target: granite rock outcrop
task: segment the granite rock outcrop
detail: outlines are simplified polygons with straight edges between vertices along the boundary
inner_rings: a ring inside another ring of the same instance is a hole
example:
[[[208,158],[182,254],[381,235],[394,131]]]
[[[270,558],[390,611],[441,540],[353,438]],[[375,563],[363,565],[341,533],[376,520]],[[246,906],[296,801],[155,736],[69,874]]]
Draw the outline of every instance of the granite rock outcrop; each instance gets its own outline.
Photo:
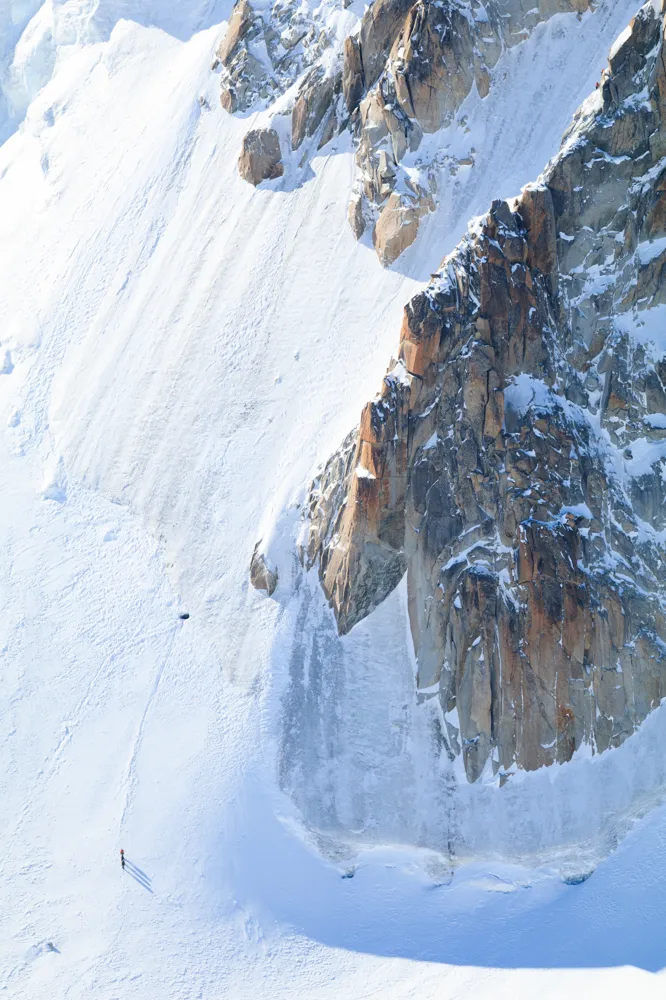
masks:
[[[421,156],[417,181],[401,165],[407,153],[416,153],[424,135],[448,126],[474,85],[482,98],[488,95],[492,82],[492,71],[504,51],[526,39],[538,23],[560,12],[585,12],[590,0],[556,0],[536,6],[516,0],[490,0],[485,4],[465,4],[452,0],[441,3],[418,0],[406,8],[397,0],[384,2],[393,14],[389,27],[380,35],[384,59],[379,73],[376,41],[369,45],[364,36],[364,26],[374,24],[375,3],[365,14],[358,42],[346,48],[344,78],[357,81],[345,91],[348,109],[355,119],[357,178],[353,199],[358,203],[366,225],[372,227],[373,242],[381,263],[390,265],[416,237],[420,219],[434,207],[438,181],[434,164]],[[401,220],[407,231],[399,241],[393,234]],[[368,46],[371,72],[363,76]]]
[[[310,492],[304,563],[316,567],[342,634],[378,607],[406,573],[410,624],[422,697],[439,699],[444,738],[451,758],[461,754],[469,781],[568,761],[581,746],[596,754],[623,742],[666,695],[666,503],[666,70],[663,5],[654,0],[643,7],[614,47],[598,90],[579,109],[559,151],[536,183],[527,186],[515,200],[497,200],[405,310],[398,358],[392,362],[377,398],[364,407],[360,424],[322,470]]]
[[[262,109],[291,118],[292,150],[305,160],[346,128],[351,131],[355,148],[356,178],[349,208],[349,220],[356,239],[369,229],[380,262],[387,267],[416,239],[421,219],[436,207],[439,167],[431,151],[422,149],[423,136],[449,126],[474,86],[483,99],[493,84],[493,70],[503,52],[526,39],[537,24],[559,13],[584,14],[592,0],[541,0],[536,6],[524,0],[436,0],[373,0],[360,19],[344,14],[330,2],[316,7],[280,0],[256,10],[248,0],[237,0],[213,66],[221,72],[221,104],[229,113],[240,114]],[[462,161],[446,165],[450,174],[466,164]],[[417,164],[417,171],[407,168],[404,161],[409,158]]]
[[[255,187],[263,181],[282,177],[284,170],[281,155],[280,140],[277,132],[271,128],[251,129],[244,137],[238,163],[239,172],[241,176]]]

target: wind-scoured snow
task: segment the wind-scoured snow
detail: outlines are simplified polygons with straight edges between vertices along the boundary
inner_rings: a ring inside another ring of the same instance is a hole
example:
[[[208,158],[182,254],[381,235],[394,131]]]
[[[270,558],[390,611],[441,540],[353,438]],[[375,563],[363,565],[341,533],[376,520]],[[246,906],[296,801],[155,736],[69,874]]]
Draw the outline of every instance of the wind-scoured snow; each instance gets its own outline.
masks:
[[[32,3],[0,10],[5,141],[0,150],[0,712],[1,885],[0,902],[0,996],[23,998],[350,998],[653,997],[663,996],[666,820],[663,707],[620,750],[520,779],[507,797],[482,782],[455,821],[467,830],[470,853],[453,872],[428,839],[447,794],[433,801],[428,706],[416,704],[402,590],[342,641],[314,581],[301,578],[293,554],[304,488],[316,468],[352,427],[396,346],[402,306],[458,238],[467,218],[535,176],[555,149],[572,110],[593,86],[613,39],[634,12],[632,2],[605,2],[584,21],[556,18],[506,57],[513,84],[467,109],[479,158],[392,271],[381,269],[372,250],[355,242],[345,219],[354,166],[348,140],[342,136],[313,161],[312,175],[255,191],[238,178],[235,162],[247,123],[222,113],[210,61],[230,7],[213,3]],[[260,536],[268,537],[281,580],[271,602],[248,588],[248,566]],[[151,881],[120,871],[119,848]],[[51,22],[66,33],[47,45]],[[488,848],[499,829],[501,859]]]

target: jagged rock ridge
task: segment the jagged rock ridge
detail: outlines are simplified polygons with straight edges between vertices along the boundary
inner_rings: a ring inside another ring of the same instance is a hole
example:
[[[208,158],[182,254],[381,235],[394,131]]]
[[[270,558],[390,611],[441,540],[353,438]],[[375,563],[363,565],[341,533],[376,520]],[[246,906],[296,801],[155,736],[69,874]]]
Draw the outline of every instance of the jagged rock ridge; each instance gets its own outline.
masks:
[[[339,45],[341,14],[331,2],[312,9],[283,0],[256,11],[248,0],[237,0],[225,35],[218,48],[215,67],[221,70],[221,103],[228,112],[239,113],[273,104],[274,115],[290,114],[292,151],[299,150],[307,138],[317,150],[343,129],[351,128],[356,146],[357,177],[349,207],[349,222],[357,239],[369,228],[381,264],[390,265],[417,236],[420,219],[436,206],[439,167],[425,154],[419,159],[418,179],[402,164],[407,156],[416,154],[424,135],[448,126],[474,85],[483,98],[490,91],[492,71],[504,51],[527,38],[537,24],[559,12],[576,12],[579,16],[590,7],[590,0],[542,0],[536,5],[526,0],[436,0],[374,0],[359,21],[347,14],[350,32]],[[453,172],[464,163],[448,166]]]
[[[468,779],[474,781],[486,768],[503,779],[514,770],[567,761],[584,744],[596,753],[623,742],[666,694],[666,635],[664,569],[666,450],[666,365],[663,332],[666,315],[666,169],[664,9],[653,2],[644,6],[613,50],[599,90],[584,103],[543,177],[512,202],[497,201],[441,266],[439,276],[406,306],[398,360],[392,363],[378,398],[364,408],[359,431],[351,434],[311,488],[306,562],[316,565],[342,634],[372,611],[407,573],[410,620],[421,690],[439,699],[450,754],[462,753]]]
[[[364,17],[358,41],[352,37],[346,41],[344,86],[351,77],[348,66],[354,65],[354,85],[344,87],[348,110],[355,116],[358,178],[350,206],[350,222],[358,238],[368,224],[373,226],[373,242],[382,264],[391,264],[416,237],[420,219],[434,208],[438,179],[433,164],[421,163],[421,181],[414,181],[400,165],[407,154],[416,152],[424,133],[433,133],[449,124],[474,85],[481,97],[487,96],[491,85],[491,73],[504,50],[526,39],[537,24],[558,12],[583,12],[589,8],[589,0],[553,0],[536,5],[518,0],[487,0],[486,4],[419,0],[405,5],[404,0],[377,0]],[[380,73],[375,44],[366,27],[379,19],[378,7],[386,21],[391,15],[391,30],[382,33],[385,51]],[[368,95],[361,100],[363,84]]]

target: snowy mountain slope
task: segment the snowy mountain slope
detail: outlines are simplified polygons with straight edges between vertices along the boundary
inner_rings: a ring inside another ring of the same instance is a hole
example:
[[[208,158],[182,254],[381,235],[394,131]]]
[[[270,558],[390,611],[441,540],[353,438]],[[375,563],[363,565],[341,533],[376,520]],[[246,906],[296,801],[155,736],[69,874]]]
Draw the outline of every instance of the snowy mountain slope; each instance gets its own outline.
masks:
[[[450,876],[436,856],[407,846],[380,846],[366,853],[307,840],[293,805],[276,787],[276,745],[284,730],[285,649],[296,610],[280,588],[273,604],[248,591],[247,570],[252,547],[353,423],[392,349],[402,306],[418,287],[414,278],[380,268],[370,249],[354,242],[344,218],[352,177],[351,152],[342,145],[313,162],[315,176],[290,190],[250,190],[233,166],[245,125],[221,115],[209,63],[222,29],[214,27],[187,42],[126,21],[62,59],[51,82],[32,100],[23,125],[0,149],[2,519],[0,573],[2,596],[2,990],[7,997],[380,997],[581,995],[662,994],[663,949],[653,934],[666,894],[659,870],[665,828],[664,812],[656,811],[583,886],[565,886],[555,871],[485,861]],[[409,684],[404,662],[387,666],[378,657],[357,674],[363,698],[337,734],[368,759],[387,712],[403,711],[390,684]],[[598,10],[602,30],[571,52],[586,88],[633,5],[618,4]],[[533,106],[549,154],[559,143],[560,120],[546,136],[546,108],[579,102],[561,72],[544,81]],[[437,263],[446,226],[443,211],[422,232],[409,270],[420,279]],[[660,717],[619,752],[632,775],[635,755],[660,767]],[[185,39],[198,25],[199,9],[185,10],[179,26],[156,4],[163,26]],[[152,894],[119,871],[120,846],[152,879]],[[460,191],[461,214],[482,210],[491,180]],[[493,165],[502,190],[515,150],[509,143]],[[535,32],[529,59],[545,58],[554,36]],[[354,769],[335,775],[359,800]],[[318,715],[299,719],[316,746]],[[374,813],[387,830],[391,797]],[[382,764],[369,760],[366,796]],[[348,674],[360,665],[350,647]],[[121,12],[147,21],[144,10]],[[339,876],[358,864],[353,880]]]
[[[182,40],[190,38],[192,34],[215,24],[227,14],[227,0],[193,0],[189,4],[166,5],[156,0],[52,0],[5,0],[0,10],[0,138],[3,142],[21,122],[32,100],[63,63],[83,46],[107,40],[117,22],[125,18],[146,26],[155,26]]]

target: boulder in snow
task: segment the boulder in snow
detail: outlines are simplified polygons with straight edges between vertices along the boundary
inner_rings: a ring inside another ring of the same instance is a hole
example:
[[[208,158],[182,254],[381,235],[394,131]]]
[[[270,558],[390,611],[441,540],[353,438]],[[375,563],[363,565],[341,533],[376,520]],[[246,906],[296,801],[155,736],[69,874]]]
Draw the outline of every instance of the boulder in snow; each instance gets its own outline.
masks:
[[[273,128],[259,128],[250,130],[244,137],[241,151],[238,162],[239,171],[243,179],[255,186],[265,180],[278,178],[283,175],[284,171],[281,155],[279,136]]]
[[[266,591],[267,595],[271,596],[277,588],[278,580],[278,574],[277,569],[270,566],[264,554],[259,550],[260,541],[255,547],[252,557],[250,571],[250,577],[253,587],[258,590],[262,590]]]

